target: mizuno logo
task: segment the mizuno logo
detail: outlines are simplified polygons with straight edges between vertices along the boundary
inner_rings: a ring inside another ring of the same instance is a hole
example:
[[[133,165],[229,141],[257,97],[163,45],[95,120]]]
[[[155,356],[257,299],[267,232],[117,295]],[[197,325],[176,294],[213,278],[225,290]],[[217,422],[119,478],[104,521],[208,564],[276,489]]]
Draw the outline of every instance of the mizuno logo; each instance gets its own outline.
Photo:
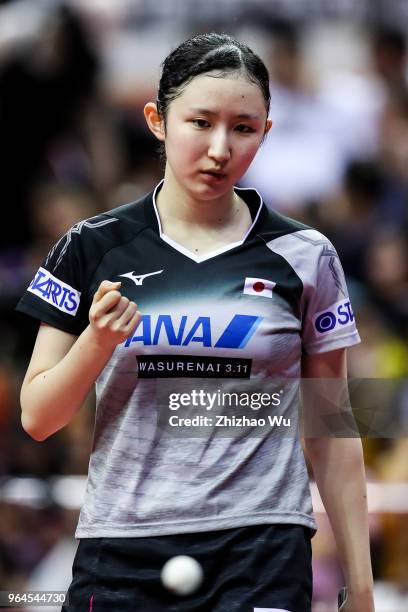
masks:
[[[163,270],[159,270],[151,273],[149,273],[142,275],[137,275],[133,272],[130,272],[118,275],[119,276],[128,278],[132,280],[137,286],[141,286],[142,285],[145,278],[150,276],[159,274],[163,272]]]

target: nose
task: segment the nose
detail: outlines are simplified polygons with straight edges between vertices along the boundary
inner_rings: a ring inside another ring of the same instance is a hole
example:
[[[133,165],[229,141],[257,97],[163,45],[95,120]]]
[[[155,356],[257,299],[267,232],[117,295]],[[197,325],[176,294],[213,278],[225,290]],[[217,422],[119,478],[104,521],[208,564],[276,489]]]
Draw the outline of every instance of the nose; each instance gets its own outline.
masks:
[[[227,131],[222,128],[213,131],[209,145],[208,152],[209,157],[219,164],[224,164],[230,159],[231,153],[230,145]]]

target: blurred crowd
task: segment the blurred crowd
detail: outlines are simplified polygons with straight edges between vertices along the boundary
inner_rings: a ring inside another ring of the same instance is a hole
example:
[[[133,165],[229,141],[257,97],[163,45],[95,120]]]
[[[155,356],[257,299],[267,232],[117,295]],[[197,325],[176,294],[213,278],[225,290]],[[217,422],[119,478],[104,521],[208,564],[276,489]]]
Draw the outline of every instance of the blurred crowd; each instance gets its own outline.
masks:
[[[84,475],[87,471],[93,428],[93,398],[68,427],[40,445],[29,438],[21,428],[18,393],[39,325],[13,310],[50,247],[77,221],[139,197],[156,185],[163,171],[156,144],[143,123],[142,105],[155,96],[159,63],[178,42],[193,32],[210,30],[227,31],[255,47],[270,68],[273,128],[241,184],[255,186],[270,206],[323,232],[336,246],[346,274],[362,343],[348,351],[350,378],[403,379],[408,376],[408,56],[406,24],[381,20],[366,24],[326,18],[307,23],[268,14],[268,18],[223,22],[203,20],[190,26],[173,24],[163,37],[164,25],[145,18],[141,6],[126,19],[126,2],[116,2],[116,12],[106,10],[110,3],[92,2],[93,10],[84,10],[84,2],[39,2],[36,10],[24,0],[0,4],[0,146],[3,219],[0,226],[0,486],[10,478],[32,476],[46,480],[55,475]],[[38,567],[55,548],[71,540],[78,511],[61,508],[45,495],[43,505],[29,507],[0,498],[0,591],[23,587]],[[374,572],[384,611],[408,610],[408,513],[372,515],[372,549]],[[407,392],[404,400],[395,403],[401,428],[400,438],[370,437],[363,440],[369,480],[408,483]],[[315,612],[327,612],[342,580],[325,515],[318,515],[320,529],[315,538]]]

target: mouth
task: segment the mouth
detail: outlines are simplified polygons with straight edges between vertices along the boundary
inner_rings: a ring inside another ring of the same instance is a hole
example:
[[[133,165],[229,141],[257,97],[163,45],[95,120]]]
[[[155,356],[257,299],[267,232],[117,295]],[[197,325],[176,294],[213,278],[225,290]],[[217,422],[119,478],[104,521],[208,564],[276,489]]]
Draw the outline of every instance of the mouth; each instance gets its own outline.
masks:
[[[214,170],[203,170],[205,171],[201,171],[200,173],[206,176],[212,177],[217,180],[219,180],[223,179],[227,176],[226,173]]]

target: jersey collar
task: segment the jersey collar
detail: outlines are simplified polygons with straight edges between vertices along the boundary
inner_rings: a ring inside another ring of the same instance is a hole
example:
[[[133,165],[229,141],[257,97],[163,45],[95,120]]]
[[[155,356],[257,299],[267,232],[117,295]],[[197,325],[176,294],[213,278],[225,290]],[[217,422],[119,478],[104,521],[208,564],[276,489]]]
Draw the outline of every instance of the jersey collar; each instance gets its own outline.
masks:
[[[256,227],[261,218],[266,211],[266,208],[260,195],[256,189],[234,187],[235,192],[243,199],[248,206],[252,219],[252,223],[243,239],[201,256],[199,256],[184,247],[165,234],[163,233],[160,218],[157,207],[156,198],[163,184],[164,180],[163,178],[151,194],[152,197],[147,200],[146,205],[146,215],[151,224],[161,239],[175,249],[187,257],[198,263],[211,259],[225,252],[242,245],[256,231]]]

